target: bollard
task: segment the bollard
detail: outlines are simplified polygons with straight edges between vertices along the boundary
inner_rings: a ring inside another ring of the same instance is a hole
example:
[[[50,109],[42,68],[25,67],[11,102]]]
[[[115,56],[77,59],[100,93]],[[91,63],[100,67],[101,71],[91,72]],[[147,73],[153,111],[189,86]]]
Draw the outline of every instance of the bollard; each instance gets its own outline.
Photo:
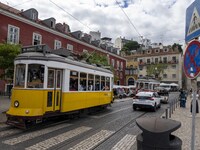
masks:
[[[170,106],[171,112],[172,115],[173,113],[173,100]]]
[[[169,118],[171,118],[171,107],[167,107],[169,108]]]
[[[166,107],[165,112],[165,118],[168,119],[168,109]]]

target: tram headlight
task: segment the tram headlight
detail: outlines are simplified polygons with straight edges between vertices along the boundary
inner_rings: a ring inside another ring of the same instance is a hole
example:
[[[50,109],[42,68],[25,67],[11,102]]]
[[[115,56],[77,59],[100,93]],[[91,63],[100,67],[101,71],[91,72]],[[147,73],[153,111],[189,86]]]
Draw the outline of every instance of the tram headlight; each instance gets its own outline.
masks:
[[[14,107],[17,107],[15,108],[19,107],[19,102],[16,100],[14,103]]]

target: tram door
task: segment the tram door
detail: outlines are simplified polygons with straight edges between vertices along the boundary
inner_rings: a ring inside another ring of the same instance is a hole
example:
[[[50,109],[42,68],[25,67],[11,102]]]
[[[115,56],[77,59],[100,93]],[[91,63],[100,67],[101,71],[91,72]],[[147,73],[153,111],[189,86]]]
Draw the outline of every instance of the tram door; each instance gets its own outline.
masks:
[[[47,106],[46,110],[49,111],[55,111],[60,110],[60,104],[62,96],[61,90],[62,86],[61,81],[62,83],[62,70],[54,69],[48,69],[48,82],[47,86],[49,90],[48,89],[47,100]]]

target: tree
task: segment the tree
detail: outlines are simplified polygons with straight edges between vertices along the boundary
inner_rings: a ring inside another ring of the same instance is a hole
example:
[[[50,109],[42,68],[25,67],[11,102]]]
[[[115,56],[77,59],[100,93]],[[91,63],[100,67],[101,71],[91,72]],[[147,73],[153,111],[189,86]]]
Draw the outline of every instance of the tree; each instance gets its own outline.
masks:
[[[124,45],[122,49],[122,51],[124,51],[128,56],[130,54],[132,50],[137,50],[140,46],[137,41],[130,41],[125,44]]]
[[[160,74],[165,72],[164,71],[164,70],[167,65],[168,64],[164,64],[160,63],[159,64],[155,64],[149,65],[147,67],[147,75],[150,76],[154,75],[155,77],[159,78]]]
[[[108,61],[106,56],[102,55],[99,54],[94,52],[95,53],[91,53],[91,54],[87,52],[83,52],[81,55],[82,59],[87,61],[87,62],[91,64],[95,64],[104,66],[108,66]]]
[[[172,45],[172,49],[175,50],[176,48],[176,46],[181,54],[183,53],[182,45],[175,43]]]
[[[14,67],[14,60],[18,54],[19,54],[21,49],[21,45],[17,45],[5,43],[0,43],[0,68],[1,70],[2,68],[3,72],[4,73],[0,74],[0,78],[5,79],[5,77],[13,79]]]

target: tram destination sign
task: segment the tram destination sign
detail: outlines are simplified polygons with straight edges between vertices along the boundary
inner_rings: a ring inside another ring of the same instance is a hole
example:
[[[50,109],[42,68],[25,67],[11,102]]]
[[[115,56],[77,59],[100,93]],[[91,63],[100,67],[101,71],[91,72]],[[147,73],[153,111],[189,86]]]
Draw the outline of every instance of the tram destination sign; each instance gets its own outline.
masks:
[[[198,41],[194,41],[190,42],[186,49],[184,56],[184,70],[186,77],[192,79],[196,78],[199,74],[200,70],[200,42]]]
[[[26,46],[22,48],[22,53],[31,52],[44,52],[46,49],[47,51],[46,46],[47,45],[43,44],[41,45],[36,45],[30,46]]]
[[[200,0],[196,0],[187,8],[186,13],[186,18],[185,35],[185,40],[186,42],[190,42],[191,40],[196,38],[200,36]]]

